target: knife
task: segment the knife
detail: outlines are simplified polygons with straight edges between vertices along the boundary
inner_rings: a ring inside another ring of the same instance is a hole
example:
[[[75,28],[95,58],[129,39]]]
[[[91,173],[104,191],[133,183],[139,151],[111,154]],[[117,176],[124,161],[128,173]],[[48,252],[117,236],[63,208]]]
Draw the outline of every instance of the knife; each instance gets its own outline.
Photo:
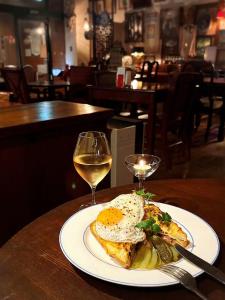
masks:
[[[223,272],[207,262],[184,248],[178,244],[175,244],[175,247],[178,252],[185,258],[203,270],[209,275],[211,276],[220,282],[225,285],[225,275]]]

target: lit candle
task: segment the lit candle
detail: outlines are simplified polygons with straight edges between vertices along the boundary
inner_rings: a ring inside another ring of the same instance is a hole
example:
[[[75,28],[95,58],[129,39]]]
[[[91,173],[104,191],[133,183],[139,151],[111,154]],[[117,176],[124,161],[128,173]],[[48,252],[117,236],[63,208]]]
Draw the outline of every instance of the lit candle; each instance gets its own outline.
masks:
[[[133,89],[137,89],[138,87],[138,81],[135,79],[131,81],[131,88]]]
[[[138,162],[139,163],[134,165],[134,169],[136,174],[134,175],[138,176],[136,175],[142,176],[146,176],[146,174],[150,171],[151,167],[150,165],[146,164],[146,161],[142,159]]]

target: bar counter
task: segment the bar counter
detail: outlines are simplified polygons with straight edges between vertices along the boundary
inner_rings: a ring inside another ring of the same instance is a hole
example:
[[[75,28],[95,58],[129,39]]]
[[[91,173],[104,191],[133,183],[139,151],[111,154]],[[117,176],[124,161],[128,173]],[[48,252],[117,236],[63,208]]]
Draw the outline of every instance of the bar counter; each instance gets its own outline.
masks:
[[[112,110],[93,106],[85,104],[73,103],[61,101],[45,102],[29,104],[5,108],[0,111],[0,187],[1,191],[0,218],[0,244],[5,241],[20,228],[41,214],[66,201],[89,192],[89,187],[76,173],[73,164],[72,157],[77,137],[79,132],[89,130],[98,130],[105,131],[107,121],[112,115]],[[106,181],[103,181],[107,187]]]

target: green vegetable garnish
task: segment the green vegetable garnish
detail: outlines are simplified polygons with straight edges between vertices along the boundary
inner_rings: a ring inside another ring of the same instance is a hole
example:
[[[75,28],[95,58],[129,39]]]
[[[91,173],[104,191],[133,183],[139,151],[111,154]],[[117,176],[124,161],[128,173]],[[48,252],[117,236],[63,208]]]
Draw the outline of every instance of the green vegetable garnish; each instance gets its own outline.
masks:
[[[142,221],[137,224],[136,225],[137,228],[144,229],[148,229],[152,227],[152,226],[155,222],[156,221],[152,218],[148,219]]]
[[[150,200],[157,195],[154,194],[149,192],[145,192],[144,189],[140,189],[142,190],[135,191],[136,194],[141,196],[148,200]]]
[[[156,222],[153,218],[149,218],[149,219],[144,220],[140,222],[136,225],[136,227],[147,231],[151,231],[153,233],[159,233],[160,231],[160,227],[159,225],[154,222]]]
[[[158,233],[162,230],[160,230],[160,226],[157,224],[153,224],[152,227],[152,232],[154,233]]]
[[[161,217],[161,221],[164,222],[171,222],[172,218],[171,217],[167,212],[163,212]]]

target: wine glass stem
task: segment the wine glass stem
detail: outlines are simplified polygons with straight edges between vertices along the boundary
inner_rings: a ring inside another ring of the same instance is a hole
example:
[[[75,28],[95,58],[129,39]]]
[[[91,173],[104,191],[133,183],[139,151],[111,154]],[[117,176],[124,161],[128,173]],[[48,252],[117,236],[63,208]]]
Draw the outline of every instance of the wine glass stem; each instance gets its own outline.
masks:
[[[144,189],[144,179],[146,178],[140,177],[139,178],[139,190]]]
[[[96,205],[95,195],[96,187],[97,186],[93,186],[91,187],[92,195],[92,205]]]

